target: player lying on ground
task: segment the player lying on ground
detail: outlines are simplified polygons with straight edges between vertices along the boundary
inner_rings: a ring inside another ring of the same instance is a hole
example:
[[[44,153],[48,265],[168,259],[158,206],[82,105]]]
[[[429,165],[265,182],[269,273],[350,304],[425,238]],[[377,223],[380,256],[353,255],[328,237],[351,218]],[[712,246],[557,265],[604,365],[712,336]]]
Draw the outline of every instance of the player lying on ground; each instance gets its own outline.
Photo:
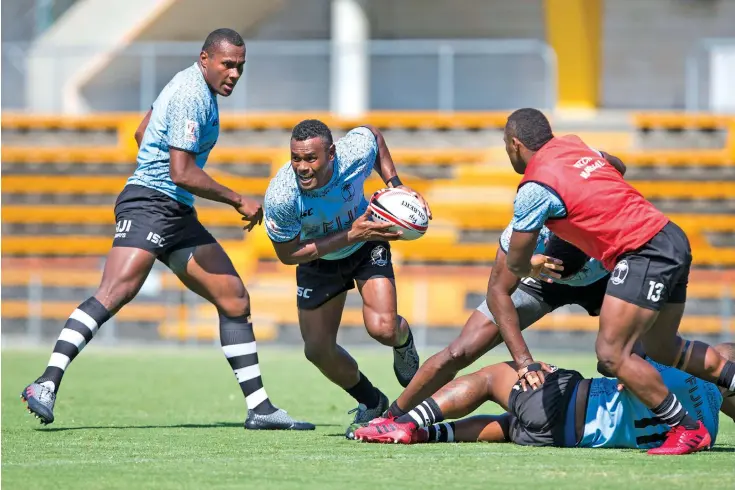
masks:
[[[219,119],[217,95],[229,96],[240,78],[245,62],[245,45],[239,34],[231,29],[217,29],[207,37],[196,63],[175,75],[162,91],[134,134],[139,147],[136,170],[117,199],[115,210],[117,225],[112,248],[107,257],[101,283],[94,295],[78,306],[67,321],[57,341],[45,372],[20,395],[28,403],[28,409],[46,425],[54,421],[53,409],[62,378],[69,365],[94,336],[101,326],[136,296],[157,259],[167,265],[189,289],[211,302],[218,309],[221,346],[244,395],[248,411],[245,427],[249,429],[314,429],[312,424],[298,422],[272,404],[263,386],[252,323],[249,296],[242,281],[224,250],[198,220],[194,206],[194,196],[231,205],[243,218],[249,231],[262,220],[262,209],[257,201],[240,195],[218,183],[202,170],[219,135]]]
[[[532,261],[538,234],[544,225],[560,238],[573,244],[612,271],[600,315],[600,327],[596,344],[596,351],[602,370],[615,376],[657,416],[671,427],[670,436],[662,447],[651,450],[651,454],[683,454],[701,449],[699,445],[706,438],[706,428],[694,419],[665,385],[656,369],[631,352],[632,347],[639,339],[650,357],[658,362],[676,367],[730,391],[735,391],[735,363],[724,358],[705,343],[684,341],[677,333],[685,307],[687,285],[692,259],[691,248],[685,233],[625,181],[606,156],[592,149],[575,135],[555,137],[545,116],[536,109],[520,109],[509,116],[503,137],[513,169],[524,175],[514,202],[513,230],[506,260],[509,270],[519,277],[535,276],[543,265]],[[514,361],[525,370],[526,381],[535,384],[544,380],[537,377],[542,363],[535,363],[519,329],[501,324],[501,333]]]
[[[356,438],[372,442],[398,442],[406,444],[425,442],[512,442],[520,445],[601,448],[628,448],[647,449],[660,447],[666,438],[669,428],[629,391],[619,386],[619,380],[612,378],[585,379],[576,371],[550,368],[544,384],[538,389],[522,388],[514,362],[493,365],[454,380],[407,414],[395,419],[356,430]],[[647,363],[661,375],[666,386],[710,432],[702,437],[701,445],[707,448],[714,444],[718,430],[720,410],[735,421],[735,397],[725,390],[677,369],[659,364],[644,356]],[[499,416],[482,415],[451,422],[442,421],[464,417],[487,401],[497,402],[507,412]],[[735,343],[725,343],[714,347],[726,357],[735,360]]]
[[[458,338],[447,347],[424,362],[409,385],[391,405],[387,413],[395,417],[401,416],[454,378],[456,374],[502,342],[502,338],[495,320],[496,316],[488,308],[488,302],[492,305],[495,314],[505,322],[523,330],[559,307],[570,304],[580,305],[592,316],[599,315],[609,274],[598,261],[591,259],[575,247],[554,236],[545,228],[540,232],[535,253],[548,255],[562,260],[564,264],[563,278],[540,280],[531,278],[519,279],[506,268],[505,261],[507,247],[513,229],[509,226],[502,234],[488,286],[487,300],[480,304],[468,319]],[[354,424],[346,435],[349,439],[360,424]]]
[[[279,259],[285,264],[296,265],[297,302],[299,323],[306,357],[329,379],[344,390],[358,402],[354,423],[365,423],[383,413],[388,407],[388,399],[359,369],[355,360],[336,341],[347,293],[356,284],[363,301],[363,316],[367,332],[381,344],[393,347],[395,376],[403,387],[409,383],[418,368],[419,360],[408,323],[397,312],[397,298],[389,241],[400,239],[400,233],[389,231],[391,224],[374,222],[369,219],[368,203],[364,196],[364,183],[374,169],[388,186],[409,189],[401,184],[383,135],[376,127],[364,126],[351,130],[334,145],[331,131],[322,121],[306,120],[294,127],[290,144],[292,161],[282,167],[267,189],[264,204],[266,229]]]

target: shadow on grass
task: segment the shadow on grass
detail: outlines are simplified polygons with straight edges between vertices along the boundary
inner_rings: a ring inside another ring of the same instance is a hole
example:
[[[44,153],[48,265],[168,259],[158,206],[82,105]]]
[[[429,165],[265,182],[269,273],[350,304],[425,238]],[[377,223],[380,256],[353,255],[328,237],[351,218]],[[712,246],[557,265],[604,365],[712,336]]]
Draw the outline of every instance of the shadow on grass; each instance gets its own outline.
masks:
[[[146,425],[106,426],[91,426],[69,427],[60,427],[36,428],[35,431],[40,432],[59,432],[81,430],[103,430],[118,429],[122,430],[133,429],[202,429],[225,428],[242,428],[244,423],[226,422],[218,422],[207,424],[186,424],[164,425]],[[339,427],[339,424],[314,424],[318,427]]]

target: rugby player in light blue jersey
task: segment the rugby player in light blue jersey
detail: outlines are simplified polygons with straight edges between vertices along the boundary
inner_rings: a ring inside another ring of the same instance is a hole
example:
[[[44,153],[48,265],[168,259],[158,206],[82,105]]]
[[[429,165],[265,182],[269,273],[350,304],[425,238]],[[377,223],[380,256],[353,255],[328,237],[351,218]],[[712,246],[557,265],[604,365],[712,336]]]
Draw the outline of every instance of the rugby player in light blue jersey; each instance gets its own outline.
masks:
[[[229,96],[240,78],[245,64],[245,46],[240,34],[230,29],[219,29],[212,32],[205,41],[197,61],[174,76],[161,92],[134,135],[138,146],[137,167],[119,196],[115,205],[116,227],[112,248],[108,254],[99,290],[72,313],[59,337],[45,372],[20,395],[33,413],[46,425],[54,421],[53,408],[62,378],[69,365],[105,322],[136,296],[157,259],[167,265],[189,289],[211,302],[218,309],[221,346],[244,395],[248,411],[245,427],[249,429],[314,429],[312,424],[298,422],[272,404],[263,386],[251,320],[249,298],[243,283],[223,249],[198,220],[194,206],[194,196],[229,204],[242,216],[248,231],[262,221],[262,209],[257,201],[243,196],[218,183],[202,170],[219,136],[219,118],[217,95]]]
[[[490,366],[452,381],[404,416],[381,424],[381,432],[373,424],[356,430],[356,438],[372,442],[399,442],[407,444],[426,442],[512,442],[520,445],[595,448],[629,448],[645,450],[661,446],[671,428],[614,378],[598,378],[586,379],[576,371],[549,367],[544,384],[539,389],[523,388],[513,361]],[[659,364],[649,358],[639,349],[638,353],[660,374],[666,387],[673,392],[689,413],[706,427],[712,438],[701,442],[710,448],[717,438],[720,411],[735,421],[735,397],[732,393],[678,369]],[[444,421],[467,416],[486,401],[495,402],[507,412],[501,415],[481,415],[452,422]],[[714,347],[724,358],[735,360],[735,343],[723,343]]]
[[[296,266],[296,288],[299,323],[307,358],[330,380],[342,388],[358,402],[354,423],[367,422],[388,409],[388,398],[359,371],[356,361],[336,341],[347,293],[356,283],[363,300],[363,318],[368,333],[380,343],[393,347],[395,376],[404,387],[409,383],[418,368],[419,360],[408,323],[397,312],[396,290],[389,241],[399,239],[399,233],[387,231],[392,225],[369,220],[368,203],[364,195],[364,183],[374,170],[389,187],[403,187],[382,134],[376,127],[364,126],[352,130],[334,144],[330,129],[321,121],[305,120],[294,127],[290,143],[291,161],[283,166],[269,185],[264,203],[266,229],[281,263]]]

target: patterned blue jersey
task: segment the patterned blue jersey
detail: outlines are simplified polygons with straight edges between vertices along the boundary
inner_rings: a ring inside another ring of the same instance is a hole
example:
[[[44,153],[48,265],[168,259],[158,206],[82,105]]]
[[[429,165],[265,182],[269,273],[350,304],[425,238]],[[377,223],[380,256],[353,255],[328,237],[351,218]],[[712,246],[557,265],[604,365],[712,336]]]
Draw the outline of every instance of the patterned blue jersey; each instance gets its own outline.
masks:
[[[264,206],[266,232],[273,242],[288,242],[298,237],[302,240],[314,239],[350,228],[352,222],[365,212],[368,203],[364,195],[364,183],[373,170],[378,151],[377,141],[373,133],[367,128],[361,127],[352,130],[336,142],[336,153],[333,164],[333,175],[329,182],[323,187],[309,191],[300,189],[296,175],[290,162],[284,165],[270,183],[265,195]],[[323,256],[322,259],[335,260],[349,256],[362,246],[362,242],[344,248]]]
[[[172,181],[170,175],[170,147],[196,154],[196,166],[203,168],[212,149],[217,141],[219,133],[219,116],[216,95],[210,90],[197,63],[176,74],[161,92],[153,104],[151,116],[143,137],[137,158],[137,168],[126,183],[143,186],[159,191],[186,205],[193,206],[195,197],[189,192],[176,186]]]
[[[575,274],[570,277],[562,279],[552,279],[556,283],[578,287],[587,286],[601,279],[609,274],[600,261],[590,257],[583,267]],[[545,244],[554,234],[546,227],[543,225],[539,232],[536,248],[533,254],[543,254],[545,251]],[[507,253],[510,244],[510,240],[513,230],[514,225],[512,222],[504,231],[501,235],[500,242],[500,246],[503,251]]]
[[[514,201],[514,215],[511,224],[513,229],[517,231],[526,232],[535,231],[541,229],[548,218],[562,218],[566,216],[566,209],[563,203],[559,197],[547,188],[535,182],[529,182],[519,188]]]
[[[580,447],[630,448],[647,449],[661,445],[670,427],[656,419],[651,411],[628,390],[617,391],[617,378],[598,378],[591,381],[584,433]],[[647,359],[660,373],[666,386],[677,398],[692,417],[702,421],[712,437],[713,445],[717,436],[719,421],[719,413],[723,398],[717,387],[712,383],[706,382],[672,367],[662,365]]]

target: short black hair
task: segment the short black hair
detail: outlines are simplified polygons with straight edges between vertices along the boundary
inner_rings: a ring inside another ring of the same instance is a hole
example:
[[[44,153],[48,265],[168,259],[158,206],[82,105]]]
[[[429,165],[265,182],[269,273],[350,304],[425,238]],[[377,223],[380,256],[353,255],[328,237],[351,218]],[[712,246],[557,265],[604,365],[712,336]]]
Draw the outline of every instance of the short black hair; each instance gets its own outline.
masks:
[[[545,248],[544,255],[562,260],[564,269],[561,273],[562,278],[568,278],[578,273],[584,266],[590,258],[582,251],[573,245],[553,234]]]
[[[549,121],[541,111],[531,108],[524,108],[514,111],[509,117],[505,129],[506,133],[511,137],[515,137],[527,148],[532,151],[537,151],[554,137]]]
[[[235,46],[244,46],[245,42],[239,33],[229,28],[220,28],[211,32],[206,38],[202,47],[202,51],[206,52],[211,55],[214,48],[222,43],[226,43]]]
[[[317,137],[321,138],[324,143],[326,148],[330,148],[333,143],[333,139],[331,131],[327,125],[321,121],[316,119],[308,119],[302,121],[295,126],[292,131],[291,139],[297,141],[303,141]]]

